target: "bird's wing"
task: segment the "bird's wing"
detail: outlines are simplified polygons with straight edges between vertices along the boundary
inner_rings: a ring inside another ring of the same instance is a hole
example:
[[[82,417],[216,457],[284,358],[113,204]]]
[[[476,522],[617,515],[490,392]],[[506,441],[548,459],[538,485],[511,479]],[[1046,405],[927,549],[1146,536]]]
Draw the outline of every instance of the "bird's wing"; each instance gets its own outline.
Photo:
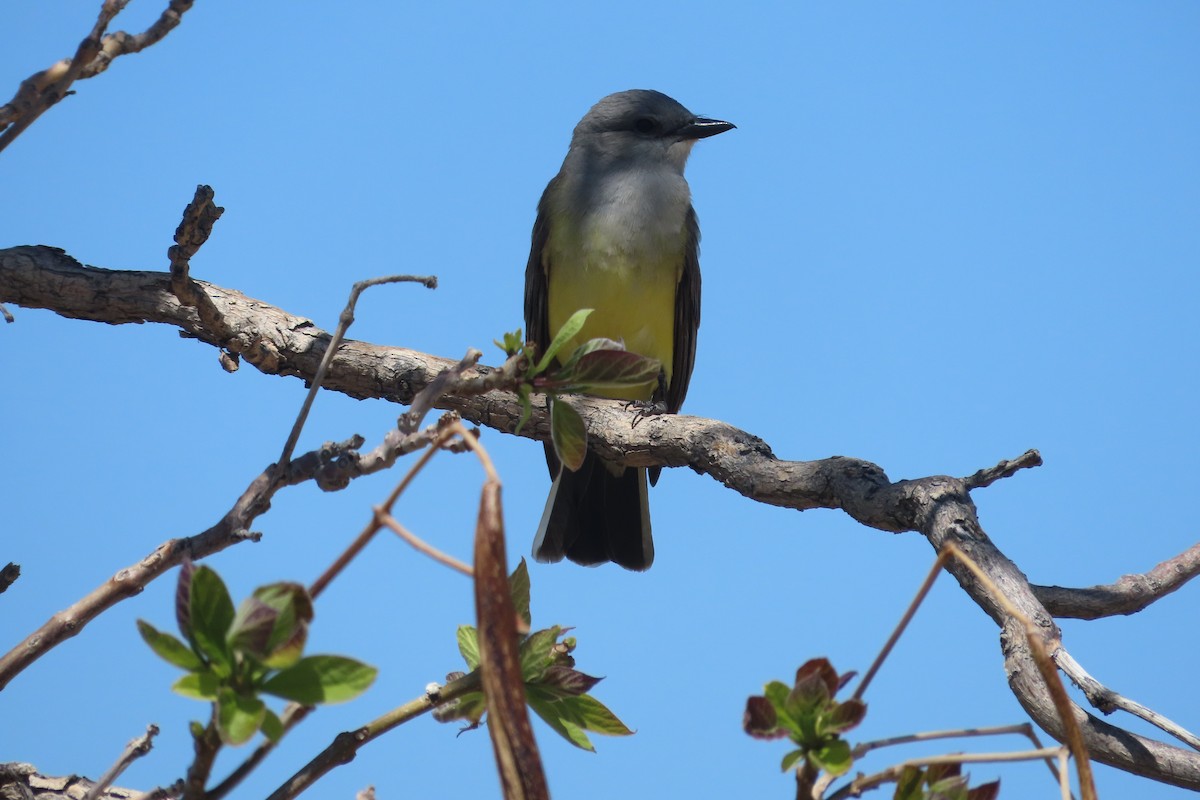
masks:
[[[549,234],[548,196],[557,179],[551,181],[539,202],[538,212],[532,233],[531,249],[526,271],[524,310],[526,330],[525,335],[526,340],[534,342],[538,348],[539,354],[544,353],[550,342],[548,300],[548,266],[543,257]]]
[[[550,219],[548,209],[548,197],[557,177],[547,187],[538,205],[538,212],[532,232],[531,250],[527,264],[524,307],[525,325],[525,339],[536,344],[539,359],[550,343],[548,296],[548,271],[550,266],[544,256],[549,234]],[[559,464],[552,445],[548,440],[545,445],[547,465],[552,478],[558,474]]]
[[[672,372],[665,399],[668,411],[674,413],[679,411],[686,395],[694,365],[698,330],[700,321],[701,279],[699,264],[699,245],[700,235],[697,218],[693,208],[689,207],[686,222],[687,239],[685,243],[684,262],[676,292]]]

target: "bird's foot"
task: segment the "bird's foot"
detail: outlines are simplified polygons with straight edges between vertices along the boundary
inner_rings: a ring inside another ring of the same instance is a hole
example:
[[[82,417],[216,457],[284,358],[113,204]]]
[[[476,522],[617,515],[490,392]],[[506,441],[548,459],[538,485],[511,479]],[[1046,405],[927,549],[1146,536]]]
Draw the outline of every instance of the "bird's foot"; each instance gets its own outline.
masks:
[[[668,411],[666,403],[662,401],[648,400],[631,400],[626,403],[625,410],[636,410],[631,426],[634,427],[645,419],[667,413]]]

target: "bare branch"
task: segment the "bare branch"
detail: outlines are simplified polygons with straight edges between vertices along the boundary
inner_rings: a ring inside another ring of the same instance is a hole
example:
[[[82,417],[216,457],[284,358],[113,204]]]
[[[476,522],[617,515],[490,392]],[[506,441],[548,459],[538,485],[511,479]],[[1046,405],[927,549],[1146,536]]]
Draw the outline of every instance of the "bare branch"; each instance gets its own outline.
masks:
[[[1182,553],[1159,564],[1147,573],[1123,576],[1113,584],[1075,589],[1052,586],[1032,585],[1034,593],[1052,615],[1058,618],[1096,619],[1102,617],[1137,613],[1159,599],[1177,590],[1200,573],[1200,542]]]
[[[353,285],[347,304],[339,317],[339,321],[330,343],[324,353],[309,387],[308,393],[286,442],[279,463],[286,464],[290,458],[319,389],[345,333],[354,320],[354,310],[358,299],[362,292],[371,287],[387,283],[402,282],[418,282],[431,289],[436,288],[438,280],[433,276],[392,275],[359,281]]]
[[[82,800],[99,800],[120,774],[135,760],[145,755],[151,750],[153,745],[152,740],[159,732],[158,726],[150,724],[143,735],[129,742],[117,761],[88,791]]]
[[[427,691],[424,695],[393,710],[360,728],[339,734],[330,745],[284,783],[269,796],[267,800],[289,800],[297,796],[310,787],[320,778],[337,767],[353,760],[359,749],[388,731],[434,709],[481,689],[479,671],[473,671],[433,691]]]
[[[104,0],[97,21],[72,58],[63,60],[23,81],[12,100],[0,108],[0,152],[46,111],[65,97],[76,80],[91,78],[106,70],[113,60],[119,56],[138,52],[158,42],[180,23],[183,14],[192,7],[194,0],[172,0],[159,18],[144,33],[132,35],[122,31],[104,36],[110,22],[127,4],[129,0]]]
[[[1060,647],[1053,656],[1058,666],[1084,693],[1091,704],[1106,715],[1118,710],[1123,710],[1155,726],[1184,742],[1194,749],[1200,750],[1200,738],[1186,729],[1162,715],[1102,685],[1077,663],[1065,648]]]
[[[355,449],[363,444],[361,437],[353,437],[345,442],[327,445],[292,461],[285,470],[274,464],[254,479],[222,519],[210,528],[196,535],[164,542],[144,559],[123,569],[90,593],[55,615],[10,652],[0,657],[0,691],[22,671],[59,644],[81,632],[86,625],[110,607],[141,592],[149,583],[180,563],[187,557],[198,560],[246,540],[256,540],[259,535],[249,531],[254,520],[269,509],[272,497],[282,488],[313,480],[320,483],[319,474],[328,470],[342,478],[358,477],[384,467],[377,461],[373,470],[357,462]]]
[[[1038,450],[1029,450],[1015,459],[1002,461],[990,468],[980,470],[963,480],[968,490],[984,488],[1001,479],[1010,477],[1020,470],[1040,466],[1044,463]]]
[[[0,571],[0,593],[5,592],[20,576],[20,566],[12,562],[8,562]]]

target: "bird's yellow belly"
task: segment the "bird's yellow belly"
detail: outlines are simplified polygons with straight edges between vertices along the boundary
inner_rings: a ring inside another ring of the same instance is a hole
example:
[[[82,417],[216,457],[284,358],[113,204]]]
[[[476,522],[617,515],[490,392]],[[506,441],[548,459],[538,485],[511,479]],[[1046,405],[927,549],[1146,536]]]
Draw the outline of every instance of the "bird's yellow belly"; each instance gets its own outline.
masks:
[[[566,268],[560,264],[550,271],[548,286],[549,331],[552,337],[574,312],[582,308],[594,309],[579,334],[560,351],[560,358],[566,358],[574,348],[593,338],[601,337],[622,341],[628,351],[659,360],[662,364],[666,381],[670,382],[674,342],[674,324],[678,270],[677,263],[647,264],[630,264],[626,258],[615,256],[606,258],[589,258],[582,267]],[[644,386],[615,392],[597,392],[601,396],[623,399],[649,399],[658,383],[652,381]]]

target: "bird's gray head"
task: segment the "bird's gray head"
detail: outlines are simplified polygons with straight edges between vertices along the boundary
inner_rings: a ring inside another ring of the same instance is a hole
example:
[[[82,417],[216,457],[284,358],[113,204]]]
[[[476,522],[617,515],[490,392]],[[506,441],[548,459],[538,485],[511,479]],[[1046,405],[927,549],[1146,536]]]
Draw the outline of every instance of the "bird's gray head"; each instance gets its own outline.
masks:
[[[571,150],[586,151],[591,156],[614,162],[633,161],[640,164],[667,163],[682,173],[688,156],[696,140],[721,133],[735,127],[732,123],[697,116],[669,96],[654,90],[629,90],[609,95],[595,104],[576,126],[571,143]]]

